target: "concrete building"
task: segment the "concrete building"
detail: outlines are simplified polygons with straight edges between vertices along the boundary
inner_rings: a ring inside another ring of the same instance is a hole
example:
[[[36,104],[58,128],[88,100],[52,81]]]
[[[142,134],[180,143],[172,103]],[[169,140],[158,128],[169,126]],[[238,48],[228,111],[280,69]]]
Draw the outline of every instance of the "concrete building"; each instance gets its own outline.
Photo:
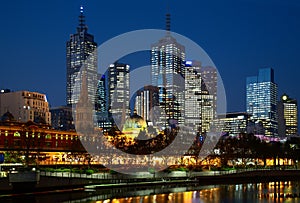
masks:
[[[17,121],[25,122],[32,121],[38,123],[51,124],[51,114],[49,110],[49,104],[46,95],[41,93],[26,91],[18,91],[14,92],[6,92],[0,93],[0,116],[7,112],[11,113]]]

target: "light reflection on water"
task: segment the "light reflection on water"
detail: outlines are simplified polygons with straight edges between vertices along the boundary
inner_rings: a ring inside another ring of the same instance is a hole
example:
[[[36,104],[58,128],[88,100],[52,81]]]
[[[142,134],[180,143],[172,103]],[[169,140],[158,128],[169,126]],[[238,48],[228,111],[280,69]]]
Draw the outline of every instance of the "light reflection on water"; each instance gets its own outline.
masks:
[[[38,203],[58,202],[69,203],[125,203],[129,202],[134,203],[197,203],[229,203],[252,202],[263,203],[286,202],[290,203],[295,202],[300,202],[300,181],[278,181],[276,182],[254,183],[222,185],[206,185],[208,186],[198,185],[174,186],[168,185],[152,187],[143,187],[135,188],[131,187],[125,188],[101,189],[93,191],[82,191],[62,193],[57,193],[38,195],[39,194],[14,197],[0,198],[0,202],[11,203],[23,202]]]
[[[282,182],[254,183],[231,185],[201,186],[202,189],[191,191],[171,193],[149,195],[133,197],[113,198],[102,200],[98,200],[90,201],[88,202],[95,203],[125,203],[129,202],[136,203],[166,203],[164,202],[177,203],[218,203],[222,202],[226,203],[233,202],[256,202],[260,203],[275,202],[300,202],[300,182],[293,181],[284,181]]]

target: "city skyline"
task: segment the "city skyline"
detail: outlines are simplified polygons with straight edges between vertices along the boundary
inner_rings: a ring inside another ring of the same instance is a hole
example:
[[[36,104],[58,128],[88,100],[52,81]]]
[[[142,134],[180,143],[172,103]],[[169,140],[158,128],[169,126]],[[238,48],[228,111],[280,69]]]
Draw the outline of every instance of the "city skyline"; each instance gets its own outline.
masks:
[[[300,6],[297,2],[293,1],[286,3],[280,1],[260,3],[254,1],[231,2],[231,11],[236,9],[236,13],[240,13],[241,19],[236,19],[229,13],[230,9],[226,11],[220,10],[221,5],[216,5],[216,10],[220,12],[213,19],[200,17],[213,10],[211,3],[203,2],[197,3],[190,1],[183,3],[175,2],[171,4],[171,15],[172,21],[171,30],[188,37],[198,43],[210,56],[215,63],[222,77],[227,95],[228,111],[245,111],[245,78],[255,74],[261,67],[272,67],[275,72],[275,80],[279,88],[279,96],[286,93],[297,100],[300,96],[293,82],[289,81],[296,81],[297,53],[296,48],[300,41],[296,36],[298,31],[300,37],[300,32],[296,22],[300,17],[296,12],[296,8]],[[1,15],[5,14],[9,16],[7,22],[10,26],[16,24],[15,28],[7,26],[8,30],[2,36],[2,52],[5,57],[1,58],[3,70],[0,86],[2,88],[8,88],[15,91],[22,90],[36,91],[47,94],[51,107],[65,105],[65,68],[66,64],[65,57],[65,42],[70,34],[75,32],[78,24],[79,7],[82,2],[78,1],[69,4],[53,1],[53,4],[47,3],[42,4],[34,1],[25,3],[21,2],[13,7],[7,2],[6,9]],[[99,44],[119,34],[137,29],[151,28],[164,29],[166,8],[165,3],[154,2],[146,10],[143,6],[139,6],[134,3],[127,3],[128,12],[125,12],[125,20],[110,15],[108,20],[103,18],[104,14],[98,11],[103,11],[104,7],[109,7],[108,3],[103,3],[103,8],[99,8],[100,3],[90,2],[84,2],[86,19],[91,34],[95,35],[95,41]],[[188,15],[182,15],[181,9],[190,13],[199,7],[199,13]],[[224,20],[232,19],[231,23],[223,25],[219,15],[224,14]],[[45,36],[43,34],[43,27],[52,27],[52,31]],[[226,30],[220,37],[216,31],[226,26],[230,31]],[[269,14],[281,8],[277,16],[273,17]],[[15,33],[21,33],[21,37],[11,40]],[[124,2],[120,2],[114,8],[121,9]],[[244,38],[236,35],[235,30],[243,33]],[[17,53],[19,60],[14,61],[11,57]],[[241,14],[245,6],[250,6],[245,14]],[[105,26],[99,28],[101,17]],[[41,39],[45,41],[44,46],[39,46]],[[154,5],[164,5],[157,9],[153,9]],[[150,15],[151,9],[159,11]],[[255,19],[249,19],[254,14],[258,14]],[[136,9],[136,13],[130,14],[131,9]],[[16,22],[18,17],[23,16],[22,20]],[[275,22],[283,29],[279,29],[275,26]],[[55,21],[58,29],[53,28]],[[245,46],[249,46],[247,51],[239,51],[246,49]],[[25,10],[31,11],[25,16]],[[193,24],[199,23],[199,29]],[[256,28],[257,33],[249,28]],[[17,13],[16,18],[10,15]],[[132,67],[137,65],[128,62]],[[119,26],[114,24],[120,20]],[[30,38],[36,39],[34,44]],[[16,70],[22,73],[16,75]],[[131,22],[128,18],[136,19]],[[39,13],[41,19],[36,18]],[[28,42],[32,46],[25,46]],[[266,36],[271,31],[272,35]],[[128,22],[133,23],[129,27]],[[222,38],[224,41],[218,44]],[[284,31],[282,30],[291,30],[291,32]],[[177,5],[182,5],[182,9]],[[51,14],[51,9],[55,6]],[[30,23],[31,21],[40,23]],[[244,22],[245,18],[249,20]],[[231,77],[235,75],[240,77]],[[44,14],[40,13],[45,10]],[[45,78],[46,69],[47,73]]]

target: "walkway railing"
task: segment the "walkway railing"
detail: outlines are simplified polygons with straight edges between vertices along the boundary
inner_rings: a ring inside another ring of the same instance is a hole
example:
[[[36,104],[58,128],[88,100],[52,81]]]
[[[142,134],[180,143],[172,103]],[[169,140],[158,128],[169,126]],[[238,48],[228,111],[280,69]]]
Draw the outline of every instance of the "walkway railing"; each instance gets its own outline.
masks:
[[[104,173],[95,173],[90,175],[86,174],[75,173],[67,172],[49,172],[41,171],[40,175],[42,176],[55,177],[76,178],[93,179],[104,179],[108,180],[113,179],[141,179],[162,178],[189,178],[205,176],[217,176],[233,174],[237,174],[246,172],[261,171],[270,171],[274,170],[275,172],[275,169],[236,169],[238,170],[218,171],[203,171],[201,172],[175,171],[168,173],[146,173],[148,172],[142,173],[137,173],[133,175],[116,174]],[[297,170],[295,169],[284,169],[287,170]]]

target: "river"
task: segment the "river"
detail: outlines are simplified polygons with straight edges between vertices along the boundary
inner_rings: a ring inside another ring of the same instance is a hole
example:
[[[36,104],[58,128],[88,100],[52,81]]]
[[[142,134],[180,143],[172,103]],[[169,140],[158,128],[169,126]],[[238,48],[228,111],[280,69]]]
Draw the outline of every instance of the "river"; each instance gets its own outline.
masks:
[[[213,203],[256,202],[260,203],[275,202],[300,202],[300,181],[278,181],[276,182],[250,183],[223,185],[198,185],[174,186],[165,185],[167,186],[144,187],[134,188],[130,187],[126,188],[101,189],[91,190],[86,190],[83,188],[79,188],[74,191],[63,190],[34,193],[22,194],[0,195],[0,202],[11,203],[23,202],[30,203],[114,203],[125,203],[129,202],[138,203],[163,203],[167,202],[186,203],[197,203]]]

